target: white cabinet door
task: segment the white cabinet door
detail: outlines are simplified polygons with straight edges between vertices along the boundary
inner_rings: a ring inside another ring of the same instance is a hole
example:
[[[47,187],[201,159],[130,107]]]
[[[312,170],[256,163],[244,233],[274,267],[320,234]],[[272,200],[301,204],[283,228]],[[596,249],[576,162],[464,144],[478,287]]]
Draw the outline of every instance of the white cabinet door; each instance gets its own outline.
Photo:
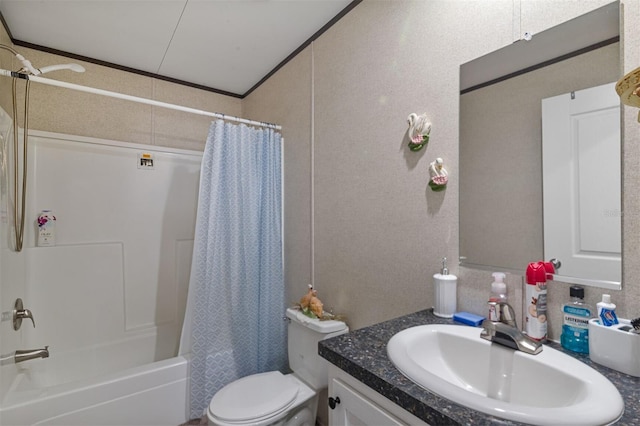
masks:
[[[373,403],[358,392],[340,380],[333,378],[331,381],[331,389],[330,396],[337,400],[339,397],[339,403],[336,404],[334,409],[329,408],[329,422],[331,426],[390,426],[405,425],[403,423]]]
[[[621,253],[620,102],[614,88],[615,82],[601,86],[595,87],[542,100],[543,143],[544,253],[545,260],[556,258],[563,262],[558,275],[590,278],[609,281],[621,281]]]

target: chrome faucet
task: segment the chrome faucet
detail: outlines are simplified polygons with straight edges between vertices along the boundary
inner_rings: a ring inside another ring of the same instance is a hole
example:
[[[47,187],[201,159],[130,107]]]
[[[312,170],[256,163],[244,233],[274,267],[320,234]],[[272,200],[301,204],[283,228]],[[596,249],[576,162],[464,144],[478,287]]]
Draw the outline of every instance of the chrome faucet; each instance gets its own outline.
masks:
[[[480,336],[486,340],[530,354],[534,355],[540,353],[543,348],[541,343],[532,339],[521,332],[518,328],[516,323],[514,310],[507,302],[489,302],[492,310],[495,309],[497,321],[493,321],[489,319],[484,320],[482,324],[483,330]]]
[[[22,350],[16,350],[14,357],[15,363],[19,363],[25,361],[38,358],[48,358],[49,356],[48,345],[44,349]]]

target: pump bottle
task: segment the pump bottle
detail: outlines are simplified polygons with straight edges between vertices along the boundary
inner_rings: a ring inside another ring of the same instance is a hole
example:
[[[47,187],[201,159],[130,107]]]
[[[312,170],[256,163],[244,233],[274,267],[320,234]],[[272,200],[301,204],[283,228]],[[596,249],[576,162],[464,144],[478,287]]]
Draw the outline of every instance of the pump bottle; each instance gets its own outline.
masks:
[[[444,318],[452,318],[456,310],[457,288],[457,276],[450,274],[446,264],[446,256],[442,261],[442,267],[441,272],[433,275],[434,285],[434,308],[433,312],[436,316]]]
[[[488,317],[490,321],[496,322],[500,321],[500,310],[496,309],[496,304],[502,302],[507,303],[507,287],[504,282],[505,274],[501,272],[495,272],[491,275],[495,278],[491,286],[491,292],[489,300],[489,313]]]

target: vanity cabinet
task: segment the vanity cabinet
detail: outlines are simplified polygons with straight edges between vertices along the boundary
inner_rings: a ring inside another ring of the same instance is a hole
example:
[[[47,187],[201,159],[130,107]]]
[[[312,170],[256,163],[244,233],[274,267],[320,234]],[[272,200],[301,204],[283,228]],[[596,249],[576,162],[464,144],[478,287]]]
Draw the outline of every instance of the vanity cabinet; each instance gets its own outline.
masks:
[[[334,426],[360,426],[364,425],[387,426],[409,425],[428,426],[425,422],[419,419],[343,371],[330,364],[329,371],[329,390],[328,395],[330,400],[329,413],[329,425]]]
[[[404,425],[399,420],[376,405],[366,397],[339,379],[335,378],[331,381],[330,388],[331,390],[330,395],[335,395],[331,401],[338,401],[332,403],[333,408],[330,407],[329,417],[331,426],[357,426],[364,425],[397,426]]]

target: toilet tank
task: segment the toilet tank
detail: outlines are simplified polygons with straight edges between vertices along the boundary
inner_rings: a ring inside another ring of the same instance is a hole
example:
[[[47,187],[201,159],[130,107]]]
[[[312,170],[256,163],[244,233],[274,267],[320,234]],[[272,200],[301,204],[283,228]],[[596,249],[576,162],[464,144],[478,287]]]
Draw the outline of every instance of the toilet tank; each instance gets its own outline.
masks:
[[[288,346],[289,366],[293,372],[315,390],[324,389],[328,384],[328,362],[318,355],[318,342],[322,340],[343,334],[350,331],[344,322],[335,320],[323,321],[310,318],[297,309],[288,308],[286,314],[289,319],[288,330]]]

